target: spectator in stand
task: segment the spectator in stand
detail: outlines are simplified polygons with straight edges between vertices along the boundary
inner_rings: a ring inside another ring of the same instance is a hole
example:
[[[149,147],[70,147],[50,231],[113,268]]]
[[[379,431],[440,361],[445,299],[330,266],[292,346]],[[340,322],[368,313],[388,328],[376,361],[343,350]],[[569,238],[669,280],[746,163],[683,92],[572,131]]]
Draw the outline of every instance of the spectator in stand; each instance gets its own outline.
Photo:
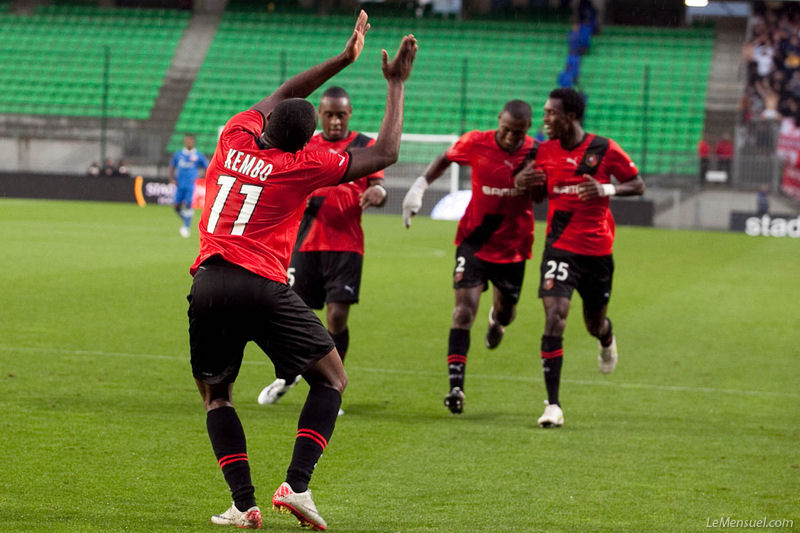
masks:
[[[756,73],[759,79],[767,78],[771,73],[773,69],[774,63],[773,57],[775,52],[771,39],[769,35],[764,35],[757,40],[753,49],[753,55],[756,66]]]
[[[756,202],[757,206],[757,216],[762,216],[768,214],[769,210],[769,185],[762,185],[757,194]]]
[[[699,169],[699,178],[701,188],[704,184],[706,174],[710,166],[710,160],[711,148],[704,134],[697,146],[699,160],[700,164]]]
[[[761,103],[759,117],[766,120],[780,119],[780,114],[778,110],[779,99],[780,93],[774,89],[773,85],[768,82],[768,80],[761,80],[755,83],[755,90],[761,99]]]
[[[90,164],[90,165],[87,170],[87,175],[90,176],[99,176],[100,174],[100,168],[99,164],[95,161]]]
[[[734,153],[734,148],[730,134],[726,133],[717,141],[715,148],[715,153],[717,165],[717,170],[724,171],[729,174],[730,172],[731,163]]]
[[[118,169],[113,159],[109,157],[105,161],[101,171],[101,175],[105,177],[113,177],[118,174]]]
[[[117,172],[117,176],[126,178],[130,178],[131,176],[129,171],[125,165],[123,159],[120,159],[118,163]]]

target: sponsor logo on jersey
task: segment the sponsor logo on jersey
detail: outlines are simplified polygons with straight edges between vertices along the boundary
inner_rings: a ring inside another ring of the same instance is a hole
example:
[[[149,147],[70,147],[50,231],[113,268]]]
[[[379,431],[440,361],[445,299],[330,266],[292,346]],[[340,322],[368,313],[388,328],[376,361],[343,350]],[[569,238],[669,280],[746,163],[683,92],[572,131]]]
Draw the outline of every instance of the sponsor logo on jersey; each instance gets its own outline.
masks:
[[[485,185],[481,187],[481,191],[484,195],[491,196],[499,196],[504,197],[517,196],[523,193],[515,188],[504,188],[490,187]]]
[[[578,163],[576,159],[574,158],[569,157],[565,158],[566,162],[572,164],[573,166],[577,168],[578,167]]]
[[[553,193],[560,194],[571,194],[578,195],[578,185],[569,185],[567,186],[553,186]]]

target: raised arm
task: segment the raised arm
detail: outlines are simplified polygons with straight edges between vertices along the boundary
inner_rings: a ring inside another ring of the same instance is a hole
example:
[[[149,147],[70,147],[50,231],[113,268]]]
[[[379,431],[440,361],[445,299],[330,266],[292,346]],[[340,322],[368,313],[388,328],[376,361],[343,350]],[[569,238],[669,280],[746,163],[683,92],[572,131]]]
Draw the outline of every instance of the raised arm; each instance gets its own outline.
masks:
[[[330,59],[294,76],[285,82],[274,92],[250,108],[259,111],[267,117],[278,103],[289,98],[305,98],[329,79],[356,60],[362,52],[365,42],[365,36],[370,27],[368,20],[368,16],[365,11],[361,10],[355,25],[354,31],[347,42],[343,51]]]
[[[385,113],[375,143],[371,146],[352,153],[349,168],[342,182],[352,181],[371,174],[396,162],[398,158],[403,121],[404,99],[404,84],[410,74],[417,49],[417,43],[413,35],[407,35],[402,40],[394,58],[389,63],[387,50],[382,50],[382,66],[383,74],[388,83]]]

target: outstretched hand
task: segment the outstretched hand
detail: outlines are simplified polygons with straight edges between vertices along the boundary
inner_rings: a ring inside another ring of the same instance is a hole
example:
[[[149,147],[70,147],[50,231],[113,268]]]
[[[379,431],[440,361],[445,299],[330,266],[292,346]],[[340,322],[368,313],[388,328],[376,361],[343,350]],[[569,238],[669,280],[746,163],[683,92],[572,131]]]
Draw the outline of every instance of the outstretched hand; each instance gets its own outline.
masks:
[[[388,80],[406,81],[410,74],[418,47],[416,40],[412,33],[403,37],[395,56],[390,63],[386,49],[382,49],[382,69],[384,77]]]
[[[347,58],[350,63],[355,62],[362,52],[365,45],[365,35],[371,26],[368,22],[368,14],[363,10],[361,10],[357,19],[354,30],[346,45],[343,53]]]

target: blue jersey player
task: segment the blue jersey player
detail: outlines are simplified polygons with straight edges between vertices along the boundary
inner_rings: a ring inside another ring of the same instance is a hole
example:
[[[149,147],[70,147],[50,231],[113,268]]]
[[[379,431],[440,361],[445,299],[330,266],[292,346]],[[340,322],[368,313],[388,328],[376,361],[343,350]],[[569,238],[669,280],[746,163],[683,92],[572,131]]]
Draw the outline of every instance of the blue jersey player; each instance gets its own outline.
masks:
[[[195,140],[193,135],[187,133],[184,137],[184,148],[174,154],[170,163],[169,172],[169,182],[177,184],[173,205],[176,212],[183,222],[179,231],[182,237],[188,238],[190,234],[190,226],[193,215],[192,202],[196,180],[205,177],[205,171],[209,164],[208,159],[195,148]]]

